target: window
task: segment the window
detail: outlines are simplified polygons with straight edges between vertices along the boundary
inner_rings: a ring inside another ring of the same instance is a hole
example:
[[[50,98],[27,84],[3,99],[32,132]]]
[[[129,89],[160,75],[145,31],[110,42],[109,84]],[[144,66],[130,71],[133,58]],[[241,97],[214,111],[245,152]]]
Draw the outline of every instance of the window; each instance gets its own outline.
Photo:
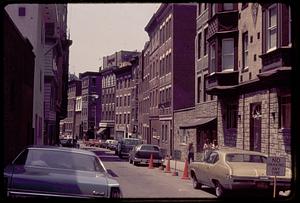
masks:
[[[198,55],[198,59],[202,58],[201,57],[201,40],[202,36],[201,38],[201,33],[202,32],[198,33],[198,53],[197,51]]]
[[[199,3],[198,4],[198,15],[202,14],[201,13],[201,5],[203,4]]]
[[[272,49],[276,48],[277,44],[277,8],[275,4],[273,4],[267,11],[267,51],[272,50]]]
[[[233,38],[229,38],[227,39],[223,39],[222,42],[222,70],[233,70],[234,66],[234,40]]]
[[[184,129],[180,129],[180,143],[185,143],[186,145],[187,141],[187,132],[186,131],[188,130]]]
[[[211,5],[211,16],[212,18],[215,14],[216,10],[216,5],[217,4],[213,3]]]
[[[227,129],[236,128],[237,128],[237,118],[238,110],[238,106],[233,104],[229,104],[228,106],[227,104]]]
[[[224,11],[233,10],[233,3],[224,3],[223,5],[223,9]]]
[[[215,47],[215,43],[211,45],[210,50],[210,73],[212,73],[216,71],[216,62],[215,51],[216,53]]]
[[[164,139],[165,135],[164,137],[164,125],[162,125],[162,132],[161,133],[162,137],[162,141],[164,141],[165,137]]]
[[[248,67],[248,32],[244,32],[246,33],[243,33],[242,37],[243,43],[243,48],[242,46],[243,52],[242,51],[243,56],[243,67],[244,69]]]
[[[169,140],[168,139],[168,127],[169,126],[165,125],[165,141]]]
[[[128,106],[130,106],[130,95],[128,95]]]
[[[198,77],[197,80],[197,103],[200,103],[201,93],[201,77]]]
[[[280,122],[280,128],[290,128],[291,126],[291,95],[284,95],[286,96],[282,96],[279,98],[280,106],[280,119],[279,124]]]
[[[18,12],[19,16],[25,16],[26,14],[26,8],[24,7],[19,7],[19,11]]]
[[[203,93],[203,101],[206,102],[207,98],[206,88],[207,78],[208,74],[205,74],[204,77]]]
[[[205,28],[204,31],[204,56],[207,55],[208,43],[207,42],[208,28]]]
[[[96,78],[92,78],[92,86],[96,86]]]

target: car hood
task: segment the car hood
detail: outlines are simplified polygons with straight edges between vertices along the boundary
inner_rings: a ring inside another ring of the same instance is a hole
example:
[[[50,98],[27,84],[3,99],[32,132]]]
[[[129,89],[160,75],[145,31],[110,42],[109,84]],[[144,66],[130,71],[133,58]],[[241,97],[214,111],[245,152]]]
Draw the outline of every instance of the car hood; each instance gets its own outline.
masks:
[[[228,162],[229,167],[230,166],[232,173],[233,176],[255,177],[260,177],[267,176],[266,173],[266,164],[264,163],[250,163],[232,162]],[[291,170],[288,168],[286,168],[286,172],[285,176],[281,176],[278,178],[286,178],[290,179],[291,177]]]

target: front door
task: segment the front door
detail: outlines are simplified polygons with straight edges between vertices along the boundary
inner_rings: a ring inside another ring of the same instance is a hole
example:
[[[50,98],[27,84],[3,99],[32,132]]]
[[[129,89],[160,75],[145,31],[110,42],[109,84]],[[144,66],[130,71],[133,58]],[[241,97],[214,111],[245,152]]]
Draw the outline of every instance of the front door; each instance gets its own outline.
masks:
[[[250,150],[255,151],[261,152],[261,116],[262,118],[261,111],[261,103],[254,103],[250,104],[250,144]]]

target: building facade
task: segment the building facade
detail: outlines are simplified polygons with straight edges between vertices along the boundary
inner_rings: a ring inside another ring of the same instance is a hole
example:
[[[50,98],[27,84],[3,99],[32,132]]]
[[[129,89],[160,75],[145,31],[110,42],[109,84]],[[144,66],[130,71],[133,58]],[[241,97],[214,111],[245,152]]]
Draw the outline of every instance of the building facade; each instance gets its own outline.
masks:
[[[45,29],[44,24],[45,24],[43,16],[44,8],[44,4],[10,4],[5,7],[5,9],[11,18],[18,29],[24,37],[28,38],[33,47],[33,51],[35,55],[34,82],[33,105],[32,126],[34,129],[34,144],[43,144],[44,142],[43,136],[44,122],[44,65],[43,63],[44,59],[44,55],[43,51],[45,46]]]
[[[125,51],[121,50],[121,51],[115,53],[111,55],[103,57],[103,67],[100,71],[102,78],[102,90],[101,94],[102,102],[102,119],[100,122],[100,127],[99,134],[102,134],[102,139],[107,139],[112,138],[117,139],[115,134],[116,130],[115,131],[116,105],[115,107],[116,99],[116,77],[114,71],[124,64],[125,62],[129,62],[134,55],[139,53],[136,51]]]
[[[149,113],[150,110],[149,99],[149,50],[149,41],[145,43],[144,48],[140,56],[139,62],[138,75],[139,76],[138,89],[138,133],[141,137],[144,143],[152,143],[152,138],[150,134],[150,130]]]
[[[163,3],[147,24],[145,30],[148,34],[150,39],[149,46],[149,86],[150,112],[149,116],[150,122],[150,137],[155,138],[151,142],[159,145],[166,150],[167,154],[172,154],[174,149],[174,111],[194,106],[194,68],[195,64],[194,53],[194,40],[196,28],[196,4],[192,3],[171,3],[169,4]]]
[[[132,106],[131,100],[132,94],[131,96],[132,90],[132,64],[130,63],[124,63],[123,65],[118,68],[114,70],[114,72],[116,79],[116,87],[115,114],[115,139],[119,139],[131,137],[132,133],[130,132],[131,114],[131,104]]]
[[[15,157],[28,145],[34,144],[34,130],[32,126],[34,83],[35,56],[33,51],[33,47],[28,39],[25,39],[5,10],[3,13],[3,43],[4,41],[3,48],[4,59],[3,68],[3,99],[3,116],[4,120],[3,131],[3,152],[5,156],[3,156],[3,164],[6,165],[12,162]]]
[[[99,123],[101,119],[101,97],[100,99],[101,91],[101,82],[102,78],[99,72],[88,72],[90,71],[82,73],[79,74],[79,78],[81,81],[82,86],[81,91],[82,106],[81,107],[81,122],[83,134],[86,136],[88,131],[92,131],[93,136],[92,137],[88,137],[88,139],[92,139],[96,138],[96,134],[99,127]]]

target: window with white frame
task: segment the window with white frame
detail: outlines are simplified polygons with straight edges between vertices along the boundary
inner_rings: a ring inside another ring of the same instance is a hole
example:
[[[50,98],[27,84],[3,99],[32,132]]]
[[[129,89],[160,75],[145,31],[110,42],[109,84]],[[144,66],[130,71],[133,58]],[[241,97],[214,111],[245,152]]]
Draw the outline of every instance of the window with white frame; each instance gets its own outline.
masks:
[[[248,32],[244,32],[246,33],[243,33],[242,37],[243,43],[243,53],[242,51],[243,57],[243,69],[244,69],[248,67]]]
[[[210,73],[212,73],[216,71],[216,58],[215,53],[216,55],[215,51],[216,53],[215,47],[215,43],[213,43],[210,48]]]
[[[276,4],[272,4],[267,10],[267,51],[274,49],[277,47],[277,8]]]
[[[280,119],[279,123],[280,128],[291,128],[291,95],[286,95],[279,97],[280,109]]]
[[[233,70],[234,66],[234,39],[232,38],[227,38],[222,40],[222,70]]]
[[[180,143],[188,144],[187,143],[187,132],[186,131],[188,130],[184,129],[180,129],[180,137],[179,135],[180,139]]]
[[[233,3],[224,3],[223,5],[223,9],[224,11],[233,10]]]

